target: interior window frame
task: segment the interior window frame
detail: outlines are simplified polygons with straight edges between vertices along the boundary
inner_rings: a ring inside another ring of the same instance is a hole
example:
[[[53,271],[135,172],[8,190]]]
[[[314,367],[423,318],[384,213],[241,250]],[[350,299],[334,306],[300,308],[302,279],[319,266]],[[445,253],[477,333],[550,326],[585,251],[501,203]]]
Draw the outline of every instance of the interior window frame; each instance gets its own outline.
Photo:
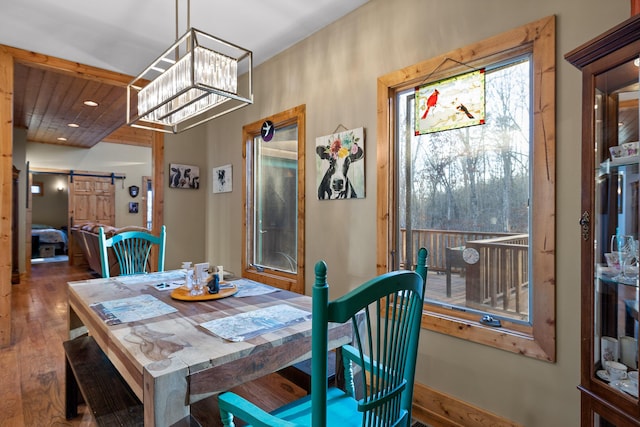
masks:
[[[44,196],[44,185],[42,181],[34,181],[31,185],[31,194],[34,196],[40,196],[38,197]],[[33,191],[34,187],[38,189],[37,191]]]
[[[250,124],[243,126],[243,186],[245,190],[243,194],[243,204],[242,269],[242,277],[270,285],[282,289],[304,294],[305,284],[304,251],[305,174],[304,161],[305,157],[306,131],[305,125],[306,105],[301,105],[271,116],[266,117]],[[298,191],[297,232],[297,267],[295,273],[273,269],[259,268],[251,263],[254,237],[253,216],[254,206],[253,202],[254,188],[253,146],[255,138],[261,136],[261,129],[265,121],[271,121],[276,130],[293,125],[297,125],[298,143],[298,176],[297,183]]]
[[[556,362],[555,297],[555,16],[550,16],[490,38],[379,77],[377,101],[378,107],[377,132],[378,143],[377,176],[377,224],[378,234],[377,257],[378,273],[382,274],[390,269],[396,248],[398,220],[395,208],[398,204],[395,177],[395,94],[410,87],[462,73],[472,67],[479,67],[530,51],[533,70],[532,81],[532,139],[532,207],[530,236],[533,284],[531,302],[530,323],[502,322],[502,327],[497,328],[480,324],[477,314],[459,312],[429,304],[424,307],[422,324],[423,328],[542,360]]]

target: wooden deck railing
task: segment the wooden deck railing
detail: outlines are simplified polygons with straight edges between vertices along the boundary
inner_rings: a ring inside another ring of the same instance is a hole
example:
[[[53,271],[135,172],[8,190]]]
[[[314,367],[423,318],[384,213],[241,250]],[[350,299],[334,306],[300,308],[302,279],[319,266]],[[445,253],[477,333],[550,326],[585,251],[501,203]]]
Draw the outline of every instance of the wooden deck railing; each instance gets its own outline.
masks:
[[[426,229],[412,230],[411,251],[410,255],[413,260],[418,249],[423,246],[429,250],[429,270],[447,273],[446,297],[451,297],[451,272],[465,273],[466,293],[466,304],[478,309],[514,312],[518,314],[528,311],[528,302],[522,299],[528,297],[528,292],[520,292],[528,287],[528,234],[495,233],[481,232],[449,231]],[[462,249],[466,247],[476,248],[480,256],[477,264],[466,264],[461,259]],[[403,243],[402,254],[407,254],[407,244]],[[401,242],[405,242],[404,229]]]
[[[410,243],[412,247],[411,259],[416,259],[418,249],[424,247],[428,249],[429,253],[428,263],[430,271],[445,272],[447,267],[446,252],[446,248],[464,247],[467,241],[471,241],[501,237],[513,236],[513,233],[472,232],[466,231],[459,231],[428,229],[414,229],[412,232],[412,238]],[[405,237],[406,230],[401,229],[401,241],[402,242],[401,254],[407,254],[407,241]],[[451,271],[460,272],[460,267],[454,266]],[[404,260],[401,260],[401,264],[404,264]]]
[[[524,307],[528,307],[528,302],[521,299],[528,297],[528,293],[520,292],[528,286],[528,234],[520,234],[506,237],[471,241],[466,241],[466,247],[474,247],[480,255],[479,260],[476,264],[468,265],[466,271],[466,293],[467,303],[472,305],[487,306],[505,311],[511,310],[518,314],[522,313]]]

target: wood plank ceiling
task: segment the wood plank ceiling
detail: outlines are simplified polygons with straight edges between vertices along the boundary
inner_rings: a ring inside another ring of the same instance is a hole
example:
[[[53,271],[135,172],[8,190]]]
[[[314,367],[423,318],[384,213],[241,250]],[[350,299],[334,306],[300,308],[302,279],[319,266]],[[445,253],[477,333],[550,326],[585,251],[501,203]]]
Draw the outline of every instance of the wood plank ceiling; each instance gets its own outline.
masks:
[[[94,79],[90,80],[48,69],[33,67],[16,62],[14,70],[14,126],[27,129],[27,139],[31,141],[89,148],[106,138],[125,124],[126,104],[126,89],[121,86],[116,86],[98,81]],[[94,108],[83,103],[89,100],[99,103]],[[69,124],[75,124],[79,127],[70,127]]]

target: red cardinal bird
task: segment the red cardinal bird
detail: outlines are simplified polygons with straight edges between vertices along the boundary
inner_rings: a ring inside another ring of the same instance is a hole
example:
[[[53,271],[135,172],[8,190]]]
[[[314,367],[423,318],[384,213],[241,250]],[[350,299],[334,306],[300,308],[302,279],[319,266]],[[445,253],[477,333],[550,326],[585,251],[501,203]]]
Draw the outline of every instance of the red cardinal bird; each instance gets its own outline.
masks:
[[[427,106],[426,110],[422,117],[423,120],[426,119],[427,115],[431,108],[435,106],[437,102],[439,91],[436,89],[429,97],[426,104]]]

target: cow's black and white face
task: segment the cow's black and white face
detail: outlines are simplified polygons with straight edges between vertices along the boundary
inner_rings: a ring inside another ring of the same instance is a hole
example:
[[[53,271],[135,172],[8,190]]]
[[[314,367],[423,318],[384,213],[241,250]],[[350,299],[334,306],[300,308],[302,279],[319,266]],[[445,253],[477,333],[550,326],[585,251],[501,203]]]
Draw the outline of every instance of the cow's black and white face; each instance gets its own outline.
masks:
[[[191,175],[191,169],[189,168],[185,168],[183,172],[183,176],[180,180],[180,185],[178,185],[182,188],[185,188],[190,186],[192,178]]]
[[[348,154],[341,155],[338,151],[332,151],[330,146],[317,146],[316,151],[317,155],[328,164],[328,166],[321,183],[318,188],[318,199],[335,199],[358,198],[348,178],[348,173],[351,163],[361,160],[364,154],[362,149],[355,143]]]
[[[226,170],[224,169],[220,169],[218,170],[217,171],[217,181],[218,191],[223,191],[225,187],[226,181]]]
[[[226,182],[226,171],[223,169],[217,171],[217,177],[220,187],[224,187],[224,186]]]
[[[171,173],[170,178],[171,186],[174,187],[180,187],[181,178],[182,176],[181,169],[179,168],[171,167]]]
[[[171,166],[170,171],[170,187],[175,188],[199,188],[199,170],[188,167],[182,166]]]

